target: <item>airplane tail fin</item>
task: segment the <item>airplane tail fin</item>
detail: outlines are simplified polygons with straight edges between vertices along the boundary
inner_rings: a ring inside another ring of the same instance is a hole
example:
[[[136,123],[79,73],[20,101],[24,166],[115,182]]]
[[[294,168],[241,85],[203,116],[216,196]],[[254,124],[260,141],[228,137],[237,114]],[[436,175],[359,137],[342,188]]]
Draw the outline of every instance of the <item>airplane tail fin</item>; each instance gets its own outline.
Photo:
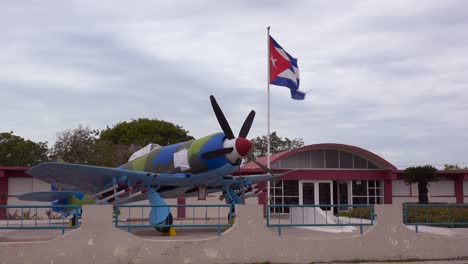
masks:
[[[51,190],[52,192],[57,191],[63,190],[61,189],[63,188],[57,185],[52,185],[51,183]]]

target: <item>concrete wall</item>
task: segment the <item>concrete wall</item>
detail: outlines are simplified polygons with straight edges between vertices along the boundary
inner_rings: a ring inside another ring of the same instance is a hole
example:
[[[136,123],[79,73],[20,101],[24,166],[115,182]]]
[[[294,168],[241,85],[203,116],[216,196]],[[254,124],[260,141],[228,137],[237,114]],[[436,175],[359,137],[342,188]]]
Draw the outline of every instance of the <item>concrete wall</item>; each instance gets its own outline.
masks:
[[[14,243],[0,243],[0,263],[166,263],[248,263],[269,261],[275,263],[308,263],[317,261],[411,259],[428,259],[464,257],[468,256],[466,248],[468,237],[449,238],[412,232],[401,224],[401,205],[379,205],[375,206],[377,217],[376,224],[363,235],[338,239],[309,239],[290,237],[279,237],[275,231],[268,229],[265,225],[261,206],[255,205],[238,206],[237,211],[238,217],[235,225],[220,236],[196,241],[166,240],[152,240],[142,239],[124,231],[116,229],[112,226],[112,206],[84,206],[83,222],[81,227],[54,240],[46,242]]]

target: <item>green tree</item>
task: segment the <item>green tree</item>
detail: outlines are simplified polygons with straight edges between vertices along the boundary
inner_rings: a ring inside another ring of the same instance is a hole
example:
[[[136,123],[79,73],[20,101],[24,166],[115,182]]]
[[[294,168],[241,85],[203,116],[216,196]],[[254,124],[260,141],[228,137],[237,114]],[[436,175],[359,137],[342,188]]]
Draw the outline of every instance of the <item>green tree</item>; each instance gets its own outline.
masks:
[[[68,162],[93,165],[115,167],[127,162],[130,156],[139,149],[150,143],[165,145],[193,139],[188,133],[179,126],[173,124],[165,121],[144,119],[139,119],[128,122],[121,122],[110,128],[108,127],[101,131],[95,130],[79,125],[78,128],[64,131],[60,133],[56,142],[50,152],[51,158],[56,159],[60,158]]]
[[[93,154],[90,158],[90,164],[101,166],[116,167],[126,163],[132,154],[139,149],[139,146],[133,145],[128,145],[114,144],[108,141],[98,139],[95,143],[93,147]]]
[[[272,154],[287,150],[298,148],[304,146],[303,138],[298,138],[290,139],[286,137],[285,138],[279,137],[275,131],[270,134],[270,151]],[[267,135],[261,136],[251,139],[253,145],[253,149],[251,155],[255,158],[263,157],[267,155]]]
[[[63,131],[58,134],[57,140],[54,145],[50,151],[50,157],[53,159],[62,159],[67,162],[85,164],[99,165],[101,164],[96,164],[93,161],[95,153],[95,146],[100,132],[96,130],[92,130],[88,127],[84,127],[80,125],[74,129],[70,129]]]
[[[161,120],[153,119],[138,119],[128,122],[124,121],[117,124],[114,127],[105,129],[101,131],[100,139],[119,145],[128,145],[126,146],[134,145],[142,147],[150,143],[155,143],[163,146],[193,139],[193,137],[188,135],[188,131],[184,130],[181,126]]]
[[[0,165],[7,166],[32,166],[47,160],[47,153],[48,151],[47,142],[34,142],[30,140],[26,140],[19,136],[14,135],[13,132],[4,132],[0,134]]]
[[[424,166],[410,167],[404,170],[404,179],[407,184],[418,183],[418,199],[420,204],[428,204],[428,186],[429,182],[436,181],[438,180],[437,172],[436,168],[430,165],[426,165]]]
[[[468,170],[468,167],[467,166],[463,167],[458,166],[458,164],[444,164],[444,169],[445,171],[454,170]]]

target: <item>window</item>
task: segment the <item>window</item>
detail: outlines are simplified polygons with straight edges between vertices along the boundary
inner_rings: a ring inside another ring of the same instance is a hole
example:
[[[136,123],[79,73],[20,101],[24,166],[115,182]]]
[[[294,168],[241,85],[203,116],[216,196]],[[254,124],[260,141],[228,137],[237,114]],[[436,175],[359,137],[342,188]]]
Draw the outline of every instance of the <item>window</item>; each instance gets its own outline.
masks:
[[[280,180],[278,181],[272,181],[270,184],[270,204],[299,204],[299,184],[297,180]],[[278,213],[280,214],[289,213],[289,208],[281,207],[277,207],[275,208],[271,208],[270,213]]]
[[[365,169],[367,168],[367,160],[359,156],[355,155],[354,156],[354,168],[358,168]]]
[[[280,164],[281,168],[296,168],[297,166],[297,161],[295,157],[294,156],[296,155],[292,155],[287,157],[286,157],[282,159]]]
[[[339,168],[338,155],[338,151],[336,150],[326,150],[325,155],[326,159],[325,166],[326,164],[326,168]]]
[[[311,168],[324,168],[324,151],[322,150],[312,150],[311,152],[310,150]]]
[[[349,169],[381,169],[374,163],[356,154],[350,152],[333,149],[319,149],[315,150],[298,152],[272,163],[272,168],[283,168],[287,169],[296,168],[325,168],[334,169],[338,168]]]
[[[296,168],[310,168],[310,151],[302,151],[304,152],[300,152],[293,155],[296,160]]]
[[[340,151],[340,168],[353,168],[353,154],[352,154],[348,152]]]
[[[383,183],[379,180],[352,180],[352,196],[353,204],[379,204],[383,202]]]

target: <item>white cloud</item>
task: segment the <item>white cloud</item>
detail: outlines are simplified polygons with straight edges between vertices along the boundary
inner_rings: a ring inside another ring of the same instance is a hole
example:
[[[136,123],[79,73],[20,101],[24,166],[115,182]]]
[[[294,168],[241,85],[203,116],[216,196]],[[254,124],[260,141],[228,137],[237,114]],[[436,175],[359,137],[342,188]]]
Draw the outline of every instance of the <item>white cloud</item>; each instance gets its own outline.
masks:
[[[287,88],[272,86],[272,129],[287,137],[303,137],[306,143],[335,142],[353,144],[376,152],[397,165],[464,161],[468,159],[465,116],[467,111],[468,81],[466,75],[468,47],[466,3],[462,1],[427,1],[422,5],[415,1],[293,1],[229,1],[175,2],[171,1],[121,2],[70,1],[61,3],[44,1],[39,4],[8,2],[0,3],[0,68],[0,95],[2,128],[32,139],[54,141],[56,132],[83,123],[98,129],[131,118],[146,117],[164,119],[181,125],[197,137],[220,130],[210,108],[208,95],[215,94],[234,130],[238,130],[250,109],[258,111],[250,136],[266,133],[266,25],[272,26],[271,33],[286,50],[299,59],[301,90],[311,91],[304,102],[291,101]]]

